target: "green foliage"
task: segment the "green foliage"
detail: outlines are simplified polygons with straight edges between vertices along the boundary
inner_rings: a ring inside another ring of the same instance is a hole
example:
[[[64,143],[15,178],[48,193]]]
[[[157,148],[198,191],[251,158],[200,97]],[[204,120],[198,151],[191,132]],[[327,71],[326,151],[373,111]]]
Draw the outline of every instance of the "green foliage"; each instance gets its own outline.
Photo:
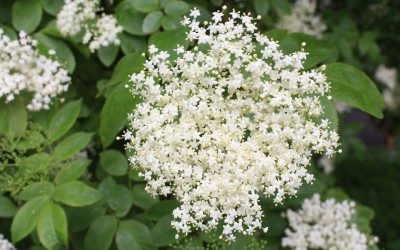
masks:
[[[383,101],[379,91],[376,86],[368,76],[353,66],[341,63],[328,64],[325,73],[328,79],[331,83],[331,95],[338,100],[339,100],[354,106],[378,118],[383,118]]]
[[[166,0],[135,0],[99,1],[102,8],[97,17],[104,13],[115,15],[123,31],[119,36],[121,44],[102,47],[94,54],[81,41],[82,34],[72,37],[65,37],[57,30],[56,17],[64,4],[64,0],[0,0],[0,26],[11,39],[18,39],[18,31],[25,31],[38,41],[38,49],[41,54],[56,59],[67,69],[72,80],[68,92],[61,97],[52,99],[50,110],[27,111],[26,106],[33,96],[23,92],[7,104],[4,97],[0,97],[0,219],[0,233],[10,237],[18,249],[142,249],[146,250],[167,249],[280,249],[280,240],[288,223],[280,214],[289,208],[297,209],[303,200],[317,193],[340,200],[356,197],[365,204],[372,205],[373,209],[357,204],[354,222],[359,229],[367,233],[379,229],[387,250],[399,249],[399,222],[396,218],[395,200],[388,202],[372,188],[376,186],[380,193],[389,192],[391,197],[397,197],[399,188],[394,187],[396,173],[393,166],[385,178],[386,167],[375,168],[381,163],[367,164],[366,168],[361,160],[368,156],[369,150],[356,136],[363,128],[345,124],[343,115],[337,115],[334,102],[322,97],[323,114],[313,120],[318,123],[323,119],[330,119],[330,129],[339,131],[343,139],[342,144],[343,154],[335,156],[341,166],[335,177],[323,175],[319,169],[310,168],[316,179],[312,185],[303,185],[296,196],[286,199],[282,205],[275,206],[268,198],[263,197],[260,202],[266,215],[262,224],[269,227],[269,233],[256,232],[253,236],[238,235],[237,241],[231,244],[219,239],[223,226],[209,232],[198,231],[175,239],[176,231],[171,227],[172,211],[181,204],[172,197],[154,197],[146,192],[144,180],[137,169],[129,168],[123,140],[117,140],[126,126],[128,113],[132,113],[142,99],[131,94],[127,88],[135,83],[130,82],[130,75],[141,71],[146,60],[146,50],[151,44],[171,54],[170,60],[172,64],[177,57],[174,50],[179,44],[189,50],[196,46],[185,38],[189,29],[182,27],[181,21],[194,6],[201,11],[200,24],[211,19],[211,13],[226,3],[229,12],[232,8],[262,16],[258,26],[260,32],[279,42],[282,52],[291,53],[303,49],[308,54],[303,70],[318,69],[326,63],[325,73],[331,84],[331,94],[333,98],[354,106],[378,118],[382,118],[383,100],[375,83],[369,78],[378,64],[387,61],[397,66],[395,47],[390,42],[390,35],[398,37],[399,32],[379,32],[397,25],[377,25],[366,21],[373,15],[358,1],[337,0],[334,7],[325,9],[318,5],[318,12],[322,14],[329,28],[321,39],[309,35],[273,29],[278,16],[283,13],[290,14],[293,1],[283,0],[222,1]],[[398,13],[380,20],[398,19]],[[354,155],[357,165],[349,162],[349,155]],[[55,57],[48,54],[51,49],[56,51]],[[391,50],[386,58],[381,54]]]

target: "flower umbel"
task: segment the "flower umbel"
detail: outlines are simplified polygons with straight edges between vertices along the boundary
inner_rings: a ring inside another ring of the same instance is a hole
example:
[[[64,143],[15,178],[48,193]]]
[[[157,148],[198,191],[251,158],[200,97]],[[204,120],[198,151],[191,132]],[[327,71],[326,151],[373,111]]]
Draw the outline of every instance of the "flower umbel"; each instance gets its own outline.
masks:
[[[40,54],[36,48],[37,41],[32,39],[23,32],[20,32],[18,40],[12,40],[4,34],[2,29],[0,29],[0,97],[5,96],[7,102],[11,101],[23,91],[33,92],[33,97],[31,101],[27,106],[28,109],[33,110],[49,109],[51,99],[60,94],[67,91],[70,80],[68,73],[59,62],[48,58]],[[49,54],[54,54],[54,51],[49,51]]]
[[[329,199],[323,202],[320,200],[320,196],[317,194],[310,199],[305,199],[300,210],[296,212],[288,210],[286,215],[289,222],[290,228],[285,230],[286,237],[282,239],[282,246],[298,250],[318,249],[327,250],[340,250],[344,249],[361,250],[367,250],[368,246],[377,242],[377,238],[368,239],[366,235],[358,230],[355,224],[351,224],[351,220],[355,214],[355,202],[344,201],[338,204],[334,199]]]
[[[224,13],[218,12],[213,13],[213,22],[201,27],[196,18],[201,14],[195,9],[190,12],[191,18],[185,18],[184,25],[190,28],[187,36],[189,40],[197,42],[197,47],[190,51],[179,45],[176,50],[177,59],[170,63],[170,54],[151,45],[149,49],[150,57],[145,64],[145,69],[131,77],[134,86],[131,90],[134,95],[140,95],[144,100],[129,117],[132,130],[126,132],[127,147],[135,152],[130,161],[132,165],[141,168],[147,183],[147,191],[152,194],[173,195],[183,204],[172,212],[175,220],[172,224],[178,232],[188,233],[194,229],[209,230],[216,227],[219,221],[223,220],[223,234],[230,240],[234,239],[234,231],[252,235],[256,228],[261,228],[262,210],[258,200],[260,192],[273,197],[276,203],[281,202],[285,195],[294,195],[304,180],[311,183],[313,176],[304,168],[309,164],[312,153],[326,151],[326,155],[332,155],[338,145],[338,134],[328,129],[329,121],[325,120],[319,124],[312,119],[322,114],[323,109],[319,99],[330,90],[322,70],[304,71],[302,63],[307,54],[302,51],[285,56],[279,49],[279,44],[258,33],[251,16],[233,11],[227,21],[223,23]]]
[[[107,15],[103,14],[100,18],[96,16],[96,12],[101,10],[99,0],[66,0],[65,4],[57,17],[57,26],[62,35],[69,36],[73,36],[78,34],[82,29],[84,33],[82,44],[89,44],[89,48],[91,52],[98,50],[101,46],[106,47],[111,44],[118,45],[121,43],[117,35],[123,31],[122,27],[117,24],[116,18],[112,15]]]

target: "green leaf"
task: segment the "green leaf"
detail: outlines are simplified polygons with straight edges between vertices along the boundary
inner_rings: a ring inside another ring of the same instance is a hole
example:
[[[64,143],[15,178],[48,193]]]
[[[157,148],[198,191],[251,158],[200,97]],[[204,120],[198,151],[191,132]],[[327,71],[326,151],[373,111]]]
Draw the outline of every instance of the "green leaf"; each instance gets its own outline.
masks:
[[[143,23],[143,21],[146,15],[136,10],[131,3],[132,2],[127,1],[123,1],[117,6],[116,11],[116,16],[119,24],[123,27],[125,31],[133,35],[145,35],[145,34],[142,29]]]
[[[40,46],[38,47],[42,54],[43,54],[47,55],[49,50],[53,50],[57,53],[56,54],[55,56],[60,63],[65,66],[69,73],[73,73],[74,69],[75,69],[76,63],[74,55],[68,45],[60,39],[45,35],[46,34],[40,33],[38,33],[34,35],[34,39],[38,40]]]
[[[373,219],[375,216],[375,212],[371,208],[364,206],[360,205],[356,205],[356,213],[357,217],[359,217],[365,219],[369,221]]]
[[[125,250],[138,249],[136,250],[145,249],[149,249],[148,243],[149,241],[150,232],[146,225],[136,221],[132,220],[127,220],[125,221],[121,221],[118,227],[116,234],[116,243],[118,250]]]
[[[288,0],[269,0],[273,8],[279,12],[283,13],[284,14],[290,14],[291,12],[291,6]]]
[[[23,190],[17,197],[18,200],[22,200],[27,201],[37,197],[46,195],[51,196],[53,192],[55,187],[53,183],[46,181],[43,182],[33,183]]]
[[[183,15],[188,13],[189,11],[189,6],[186,2],[176,0],[178,1],[169,1],[165,4],[164,11],[167,15],[171,16],[176,15]]]
[[[126,175],[128,171],[128,162],[124,154],[116,150],[107,150],[100,153],[100,164],[101,168],[111,175],[118,176]]]
[[[98,49],[97,53],[100,60],[103,64],[104,65],[108,67],[113,63],[118,54],[119,48],[120,47],[112,44],[111,44],[107,46],[102,46]]]
[[[136,37],[126,33],[121,33],[119,36],[119,37],[121,41],[121,48],[124,54],[127,55],[128,55],[135,52],[140,53],[144,52],[146,49],[147,43],[146,45],[146,40],[142,37]]]
[[[41,0],[42,2],[42,6],[45,11],[50,14],[54,16],[56,16],[61,10],[64,5],[65,0]]]
[[[50,165],[53,159],[52,156],[47,153],[41,152],[39,153],[33,154],[26,157],[21,157],[16,160],[16,164],[20,167],[20,171],[25,171],[38,172],[41,170],[45,170],[46,172],[49,165]]]
[[[98,201],[102,198],[102,194],[94,188],[88,186],[80,181],[72,181],[65,183],[58,186],[55,189],[52,197],[55,201],[63,203],[70,206],[77,207],[89,205],[94,203]]]
[[[36,225],[38,216],[43,208],[49,201],[49,196],[41,196],[33,199],[28,202],[21,207],[14,218],[11,227],[12,241],[17,242],[25,237],[33,230]]]
[[[114,186],[110,194],[110,196],[108,200],[108,204],[110,208],[114,211],[116,216],[118,217],[122,217],[126,215],[130,210],[132,205],[132,198],[128,188],[126,186],[122,185],[118,185]]]
[[[116,185],[116,183],[112,177],[110,176],[108,176],[102,180],[98,187],[98,190],[102,193],[103,193],[105,200],[107,200],[111,197],[111,193],[113,189]]]
[[[85,238],[85,249],[90,250],[108,250],[112,243],[117,227],[118,222],[116,218],[111,216],[105,216],[98,218],[92,223]]]
[[[327,65],[325,72],[327,79],[331,84],[331,95],[338,100],[356,107],[378,118],[383,118],[382,110],[384,105],[382,97],[374,82],[365,74],[353,66],[341,63],[335,63]]]
[[[145,185],[143,184],[137,184],[132,188],[131,193],[134,205],[145,210],[149,209],[151,207],[159,202],[159,200],[158,196],[154,197],[153,197],[145,191]]]
[[[2,24],[1,25],[1,20],[0,23],[0,27],[3,31],[5,33],[3,34],[7,36],[12,40],[16,40],[18,39],[18,35],[14,29],[6,25]],[[0,10],[1,8],[1,3],[0,5]]]
[[[164,216],[172,214],[172,211],[180,205],[180,203],[174,200],[164,200],[155,204],[143,213],[143,217],[153,220],[159,220]]]
[[[37,131],[30,131],[28,134],[19,140],[16,146],[17,149],[20,150],[25,150],[34,149],[40,147],[45,141],[46,140],[44,136],[41,132]]]
[[[308,53],[307,57],[303,64],[305,70],[313,67],[324,60],[328,58],[332,55],[332,51],[331,47],[324,42],[315,38],[315,37],[301,33],[292,33],[283,39],[280,43],[280,49],[285,53],[292,53],[298,51],[300,51],[302,47],[301,44],[305,41],[304,51]]]
[[[42,8],[40,0],[17,0],[14,4],[12,10],[12,21],[13,25],[16,29],[20,31],[24,31],[29,34],[33,32],[37,27],[40,23],[42,16]]]
[[[28,124],[28,115],[24,104],[21,98],[17,98],[12,101],[8,103],[4,103],[4,98],[0,98],[0,133],[12,137],[22,135],[26,129]]]
[[[87,167],[91,164],[91,160],[85,159],[79,159],[81,160],[76,160],[68,163],[62,167],[62,168],[57,174],[55,178],[55,182],[57,185],[61,184],[77,179],[85,172]]]
[[[321,97],[320,98],[320,102],[323,108],[323,113],[318,117],[314,117],[313,119],[317,124],[321,124],[322,120],[327,119],[330,121],[329,126],[330,130],[336,131],[338,130],[339,122],[338,117],[334,103],[325,96]]]
[[[114,141],[116,136],[122,129],[126,124],[128,119],[128,113],[132,112],[136,105],[142,101],[139,97],[133,97],[129,90],[124,87],[123,83],[114,89],[108,96],[101,112],[100,119],[100,128],[99,132],[102,143],[105,147],[109,145]]]
[[[66,133],[74,124],[77,119],[80,112],[82,102],[79,99],[78,101],[74,101],[70,102],[62,107],[60,110],[58,110],[52,118],[50,122],[49,129],[49,138],[53,140],[54,141],[58,139]]]
[[[148,14],[147,15],[144,20],[143,23],[142,29],[144,33],[152,33],[158,30],[161,26],[163,14],[161,11],[156,11]]]
[[[141,12],[147,13],[151,12],[156,11],[159,9],[159,1],[157,0],[131,0],[133,1],[133,5],[135,9]]]
[[[254,6],[255,10],[258,15],[265,16],[267,13],[270,7],[270,3],[269,0],[254,0]]]
[[[17,212],[17,208],[15,204],[8,198],[3,196],[0,196],[0,217],[5,218],[13,217],[16,213]]]
[[[171,222],[173,219],[172,215],[167,215],[163,217],[162,217],[153,228],[151,231],[150,236],[150,240],[151,238],[150,244],[157,247],[162,247],[167,246],[175,241],[175,236],[177,233],[175,229],[171,227]]]
[[[39,216],[37,224],[37,229],[39,238],[41,243],[48,249],[56,249],[67,246],[68,242],[67,221],[66,215],[63,208],[57,204],[51,203],[47,203],[42,210]]]
[[[145,58],[141,55],[137,53],[132,53],[134,54],[129,54],[120,59],[120,60],[117,64],[114,70],[111,78],[107,85],[108,86],[112,86],[118,83],[128,83],[130,79],[131,74],[140,72],[143,69],[145,61]]]
[[[88,145],[91,140],[93,133],[78,132],[73,134],[66,138],[57,145],[54,149],[54,155],[59,161],[63,161],[70,158],[82,150]]]
[[[181,21],[182,17],[178,16],[163,16],[162,21],[162,26],[164,30],[172,30],[177,29],[181,27],[182,27]]]
[[[160,50],[169,52],[170,56],[170,60],[175,60],[177,57],[176,52],[173,50],[179,45],[183,46],[185,48],[189,47],[188,46],[188,40],[186,40],[186,33],[187,29],[185,28],[181,28],[179,29],[166,31],[154,33],[149,39],[149,45],[153,44]]]
[[[78,232],[84,230],[90,226],[96,218],[98,218],[106,214],[106,208],[97,203],[89,206],[87,206],[75,208],[68,207],[67,211],[68,225],[69,229],[74,232]]]

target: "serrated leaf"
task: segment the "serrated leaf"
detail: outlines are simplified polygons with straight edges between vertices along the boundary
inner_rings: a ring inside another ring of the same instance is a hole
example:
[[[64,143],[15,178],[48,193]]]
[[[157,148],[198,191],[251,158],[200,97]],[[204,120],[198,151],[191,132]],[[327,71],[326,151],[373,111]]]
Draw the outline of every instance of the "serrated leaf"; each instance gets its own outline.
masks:
[[[333,63],[326,66],[325,74],[328,80],[331,84],[331,90],[330,94],[336,99],[358,108],[378,118],[383,118],[382,110],[384,105],[382,97],[374,82],[364,73],[353,66],[342,63]]]
[[[116,150],[107,150],[100,153],[100,164],[101,168],[109,174],[111,175],[118,176],[126,175],[129,167],[128,162],[124,154]]]
[[[70,206],[77,207],[89,205],[94,203],[100,200],[103,196],[100,192],[93,188],[87,185],[80,181],[71,181],[60,185],[56,187],[52,196],[55,201],[63,203]]]
[[[64,165],[60,171],[57,174],[54,181],[57,185],[71,181],[77,179],[84,173],[91,162],[91,160],[85,159],[79,159],[81,160],[76,160],[68,163]]]
[[[163,14],[161,11],[154,11],[156,12],[152,12],[146,15],[145,20],[144,18],[142,29],[144,33],[152,33],[158,30],[161,26]]]
[[[182,22],[182,17],[178,16],[173,16],[174,15],[170,16],[163,16],[162,21],[162,26],[164,30],[172,30],[177,29],[181,27],[182,27],[181,20]]]
[[[42,209],[46,204],[49,200],[49,196],[41,196],[33,199],[28,202],[21,207],[14,218],[11,227],[12,241],[17,242],[25,237],[36,227],[37,219]]]
[[[119,36],[119,37],[121,41],[121,48],[124,54],[127,55],[134,53],[141,53],[145,51],[147,46],[146,41],[143,37],[136,37],[126,33],[121,33]]]
[[[48,249],[52,249],[61,248],[67,246],[68,235],[67,228],[67,220],[66,215],[63,208],[57,204],[51,203],[47,203],[42,210],[38,218],[37,226],[37,230],[40,242]]]
[[[77,100],[79,101],[73,101],[68,103],[55,113],[50,122],[49,129],[49,138],[53,140],[54,141],[58,139],[66,133],[73,125],[77,119],[81,108],[81,100]]]
[[[59,161],[63,161],[70,158],[74,155],[82,150],[88,145],[91,140],[93,133],[78,132],[69,136],[59,143],[54,149],[54,155]]]
[[[34,183],[30,185],[21,192],[20,192],[16,198],[19,200],[27,201],[31,200],[36,197],[45,195],[50,196],[53,192],[55,187],[53,183],[47,181],[43,181],[45,182]]]
[[[136,105],[142,101],[139,97],[133,97],[129,90],[125,88],[124,84],[121,84],[114,89],[108,96],[101,112],[100,119],[100,130],[99,132],[102,143],[104,147],[108,146],[114,141],[116,136],[122,129],[127,123],[128,113],[132,112]]]
[[[85,238],[85,249],[90,250],[108,250],[113,240],[117,227],[118,222],[116,218],[111,216],[104,216],[98,218],[93,222],[88,231]]]
[[[40,0],[17,0],[14,4],[12,10],[12,21],[13,25],[17,30],[25,32],[29,34],[33,32],[37,27],[40,23],[42,16],[42,8]]]
[[[92,224],[95,219],[105,215],[106,211],[106,208],[102,206],[99,206],[99,204],[95,204],[87,206],[74,208],[69,207],[67,211],[68,222],[68,226],[70,230],[74,232],[78,232],[86,229]]]
[[[65,66],[69,73],[73,73],[74,69],[75,69],[76,63],[74,55],[68,45],[60,39],[48,36],[42,33],[38,33],[34,35],[34,39],[38,40],[39,44],[43,45],[45,47],[42,47],[41,52],[44,54],[48,54],[49,49],[50,50],[54,50],[56,52],[55,56],[60,63]]]
[[[26,129],[28,124],[28,115],[24,104],[21,98],[17,98],[12,101],[8,103],[4,103],[4,98],[0,98],[0,133],[12,137],[22,135]]]

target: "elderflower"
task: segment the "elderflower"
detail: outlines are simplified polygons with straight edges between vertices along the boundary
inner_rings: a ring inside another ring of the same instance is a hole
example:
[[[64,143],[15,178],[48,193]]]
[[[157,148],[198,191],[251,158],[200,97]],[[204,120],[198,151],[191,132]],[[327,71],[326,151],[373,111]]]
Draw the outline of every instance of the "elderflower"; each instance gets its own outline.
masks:
[[[219,221],[223,220],[223,234],[229,240],[234,240],[234,232],[250,234],[260,227],[263,214],[259,201],[260,192],[273,197],[277,204],[287,195],[294,195],[304,180],[311,183],[313,176],[305,170],[313,153],[326,151],[327,156],[334,154],[338,145],[338,133],[328,130],[329,120],[324,120],[319,124],[313,121],[323,112],[319,97],[327,94],[330,88],[322,71],[316,70],[305,71],[302,66],[307,55],[303,50],[286,56],[279,49],[279,44],[259,33],[250,15],[232,11],[228,20],[224,23],[223,12],[214,12],[212,22],[201,28],[198,18],[199,12],[195,8],[183,22],[190,29],[187,34],[188,39],[200,46],[188,51],[179,45],[176,50],[177,59],[170,63],[170,53],[158,49],[153,44],[149,48],[149,58],[145,63],[145,69],[131,77],[134,86],[131,90],[134,95],[141,95],[144,101],[129,116],[131,128],[124,136],[128,148],[136,153],[130,158],[131,165],[140,167],[147,182],[146,190],[152,194],[173,195],[183,204],[172,212],[175,219],[171,224],[178,232],[188,233],[195,229],[207,231],[216,227]]]
[[[4,237],[1,233],[0,236],[0,250],[16,250],[16,248],[6,239]]]
[[[315,194],[311,199],[306,199],[302,202],[302,207],[296,212],[289,209],[285,215],[289,222],[290,228],[285,229],[285,236],[282,240],[282,246],[297,250],[321,249],[322,250],[342,250],[346,249],[357,250],[367,250],[369,246],[375,244],[377,240],[376,236],[370,239],[363,233],[358,230],[356,225],[351,223],[351,219],[355,216],[355,202],[344,201],[338,204],[333,198],[322,202],[319,195]]]
[[[290,32],[300,32],[311,35],[321,38],[323,33],[327,28],[325,24],[322,21],[320,16],[315,14],[317,5],[316,0],[297,0],[294,5],[291,11],[291,14],[282,14],[276,26],[278,28],[287,30]]]
[[[67,90],[70,79],[66,70],[56,61],[48,58],[40,54],[36,48],[37,41],[32,39],[23,32],[19,33],[19,39],[11,40],[0,28],[0,98],[4,96],[6,102],[10,102],[23,91],[32,92],[33,96],[31,102],[27,105],[27,109],[34,110],[49,109],[51,99]]]
[[[66,0],[65,4],[57,17],[57,26],[62,35],[69,36],[73,36],[78,34],[82,29],[84,34],[82,40],[82,44],[88,44],[91,52],[93,52],[101,47],[106,47],[111,44],[116,45],[120,45],[120,40],[117,35],[122,32],[123,28],[117,24],[115,16],[102,14],[102,16],[98,18],[95,13],[101,10],[99,0]]]

